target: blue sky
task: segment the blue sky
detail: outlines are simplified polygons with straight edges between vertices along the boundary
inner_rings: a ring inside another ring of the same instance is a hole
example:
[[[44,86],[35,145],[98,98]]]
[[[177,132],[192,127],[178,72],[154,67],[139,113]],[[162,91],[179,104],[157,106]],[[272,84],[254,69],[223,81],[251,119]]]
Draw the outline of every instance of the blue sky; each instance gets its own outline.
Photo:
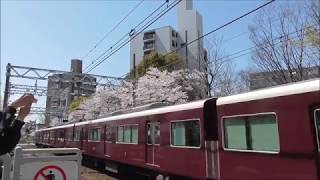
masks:
[[[126,13],[140,2],[140,0],[128,0],[82,1],[62,1],[1,1],[1,82],[3,91],[4,73],[5,67],[8,62],[14,65],[26,66],[62,70],[70,70],[70,59],[83,57],[94,45],[98,41],[116,24],[123,18]],[[194,7],[203,17],[205,33],[244,13],[266,2],[265,0],[194,0]],[[161,4],[165,0],[145,0],[139,8],[107,38],[96,49],[84,62],[85,66],[91,62],[105,50],[137,24],[153,10]],[[226,40],[231,39],[231,40],[223,44],[224,52],[228,54],[250,47],[251,44],[248,38],[248,25],[252,21],[254,14],[219,31],[208,37],[210,40],[213,36],[222,37]],[[128,72],[129,68],[129,46],[126,46],[108,60],[92,71],[93,74],[113,76],[121,76]],[[154,28],[162,26],[170,25],[177,29],[177,9],[175,8],[149,28]],[[234,61],[242,67],[246,67],[251,56],[244,56]]]

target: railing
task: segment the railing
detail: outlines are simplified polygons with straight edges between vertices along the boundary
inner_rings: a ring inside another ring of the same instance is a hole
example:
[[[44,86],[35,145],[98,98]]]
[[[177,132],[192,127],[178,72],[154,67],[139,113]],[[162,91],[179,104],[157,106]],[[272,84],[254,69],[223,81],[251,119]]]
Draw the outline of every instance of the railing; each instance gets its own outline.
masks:
[[[143,49],[143,50],[147,50],[154,49],[154,43],[147,43],[149,44],[144,44]]]
[[[144,40],[150,40],[154,39],[155,35],[154,33],[147,33],[149,34],[144,34],[143,39]]]

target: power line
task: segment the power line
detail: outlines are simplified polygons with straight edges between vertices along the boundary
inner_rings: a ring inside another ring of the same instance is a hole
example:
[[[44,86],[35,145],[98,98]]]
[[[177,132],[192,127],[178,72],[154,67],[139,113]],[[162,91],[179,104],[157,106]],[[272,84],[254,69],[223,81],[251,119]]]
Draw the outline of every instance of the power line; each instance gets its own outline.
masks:
[[[179,50],[184,48],[189,45],[196,42],[213,33],[233,23],[253,13],[259,10],[275,1],[276,0],[271,0],[266,3],[240,16],[230,21],[215,29],[191,41],[187,43],[183,46],[177,49],[166,54],[164,55],[166,56],[175,52],[179,51]]]
[[[125,46],[126,45],[133,39],[143,32],[146,29],[150,26],[160,18],[168,12],[182,1],[183,0],[176,0],[175,2],[171,3],[168,7],[158,14],[159,16],[152,20],[151,19],[148,23],[150,24],[147,24],[137,33],[133,35],[125,42],[118,48],[110,54],[106,56],[92,67],[86,72],[90,72],[91,71],[98,66],[103,62],[109,58],[115,53]]]
[[[252,52],[242,53],[244,52],[258,48],[259,49],[267,47],[268,46],[264,46],[268,43],[260,43],[260,44],[244,49],[240,50],[225,56],[219,58],[214,61],[220,61],[219,64],[225,63],[225,62],[233,60],[243,56],[251,53]],[[304,26],[304,28],[291,32],[285,35],[289,36],[298,33],[298,32],[303,30],[305,28]],[[159,67],[160,69],[165,68],[169,66],[175,65],[176,64],[180,62],[173,62],[175,63],[171,63],[164,66]],[[284,37],[283,36],[279,36],[272,39],[270,40],[273,41],[280,40]],[[293,37],[286,39],[288,40],[294,40],[294,39],[299,36],[295,36]],[[272,46],[274,46],[281,43],[281,41],[278,42],[273,44]],[[317,26],[315,25],[309,25],[305,27],[307,27],[308,27]],[[231,56],[237,55],[239,56],[237,56],[233,57]],[[238,55],[239,53],[240,55]]]
[[[93,47],[93,48],[88,51],[82,58],[82,60],[84,59],[99,46],[111,33],[119,27],[121,23],[125,21],[137,8],[145,1],[143,0],[141,0],[138,4],[125,15],[115,26],[100,39]]]
[[[113,50],[114,48],[112,47],[114,47],[124,40],[132,30],[134,30],[138,27],[148,19],[152,16],[160,9],[166,4],[169,2],[167,0],[163,3],[152,12],[137,25],[134,28],[133,27],[129,33],[125,33],[116,43],[111,46],[98,57],[94,60],[93,60],[91,64],[87,66],[84,70],[85,71],[90,68],[93,64],[107,53]]]

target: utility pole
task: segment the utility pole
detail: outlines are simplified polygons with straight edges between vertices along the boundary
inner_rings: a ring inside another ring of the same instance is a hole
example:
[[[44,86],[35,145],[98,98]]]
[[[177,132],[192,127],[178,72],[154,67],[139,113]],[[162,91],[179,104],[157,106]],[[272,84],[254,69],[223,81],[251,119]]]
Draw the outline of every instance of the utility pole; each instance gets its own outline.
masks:
[[[185,34],[185,42],[186,40],[185,44],[185,48],[186,62],[187,68],[189,68],[188,61],[188,32],[186,29]]]
[[[135,106],[135,96],[136,82],[136,70],[135,59],[135,55],[134,53],[133,62],[133,88],[132,95],[133,101],[132,104],[134,108]]]
[[[5,89],[4,94],[3,105],[3,109],[7,109],[6,108],[8,104],[9,96],[10,80],[11,70],[11,65],[9,62],[6,67],[6,76]]]

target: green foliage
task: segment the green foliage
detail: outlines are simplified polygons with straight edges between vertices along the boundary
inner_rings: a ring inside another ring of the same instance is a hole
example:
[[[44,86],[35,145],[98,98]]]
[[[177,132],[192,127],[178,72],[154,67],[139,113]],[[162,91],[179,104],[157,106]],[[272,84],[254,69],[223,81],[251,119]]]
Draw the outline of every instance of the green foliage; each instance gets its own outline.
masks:
[[[144,57],[143,59],[136,68],[136,78],[142,77],[148,70],[148,69],[152,67],[154,68],[158,68],[162,70],[165,70],[163,69],[169,70],[175,66],[180,63],[181,59],[179,55],[176,53],[172,53],[168,55],[162,55],[155,52],[152,52]],[[134,74],[133,70],[130,73],[132,78],[133,76],[134,78]]]
[[[79,97],[75,97],[73,101],[70,103],[69,108],[69,112],[72,112],[76,110],[81,104],[82,103],[88,98],[84,96],[77,96]]]

